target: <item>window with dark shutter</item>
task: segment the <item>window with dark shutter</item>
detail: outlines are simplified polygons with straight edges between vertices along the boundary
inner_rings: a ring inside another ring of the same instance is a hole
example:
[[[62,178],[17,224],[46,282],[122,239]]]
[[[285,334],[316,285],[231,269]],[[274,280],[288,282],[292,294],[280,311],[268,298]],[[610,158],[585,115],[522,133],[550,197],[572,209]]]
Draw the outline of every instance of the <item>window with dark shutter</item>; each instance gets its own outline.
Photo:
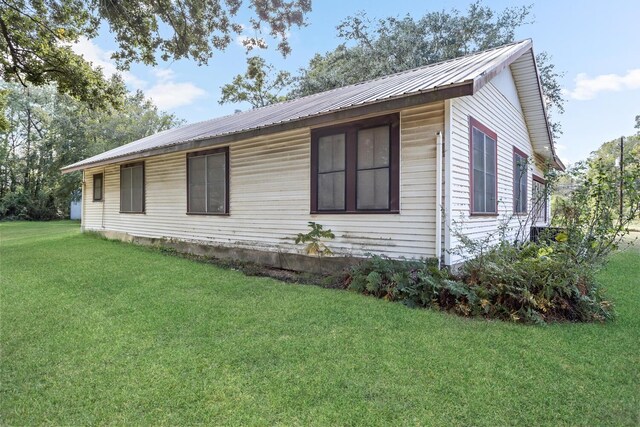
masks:
[[[497,214],[497,134],[470,117],[470,162],[471,214],[476,214],[480,215],[485,214],[493,215]]]
[[[191,153],[187,154],[187,214],[228,214],[228,147]]]
[[[120,213],[144,213],[145,206],[144,169],[144,163],[136,163],[134,164],[122,165],[120,171]]]
[[[311,213],[398,213],[399,206],[399,114],[393,114],[340,125],[312,130],[311,165]]]

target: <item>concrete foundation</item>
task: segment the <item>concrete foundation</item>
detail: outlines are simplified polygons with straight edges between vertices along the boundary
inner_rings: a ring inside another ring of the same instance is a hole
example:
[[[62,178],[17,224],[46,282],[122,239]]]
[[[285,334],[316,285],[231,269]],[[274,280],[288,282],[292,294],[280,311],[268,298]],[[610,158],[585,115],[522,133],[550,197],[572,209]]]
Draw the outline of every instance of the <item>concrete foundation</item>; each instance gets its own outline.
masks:
[[[233,247],[219,246],[165,238],[153,238],[131,235],[127,233],[106,230],[104,231],[92,231],[109,239],[123,241],[141,245],[173,249],[177,252],[214,259],[253,263],[269,267],[300,272],[306,272],[318,274],[329,274],[338,272],[358,262],[360,258],[350,257],[319,257],[300,254]]]

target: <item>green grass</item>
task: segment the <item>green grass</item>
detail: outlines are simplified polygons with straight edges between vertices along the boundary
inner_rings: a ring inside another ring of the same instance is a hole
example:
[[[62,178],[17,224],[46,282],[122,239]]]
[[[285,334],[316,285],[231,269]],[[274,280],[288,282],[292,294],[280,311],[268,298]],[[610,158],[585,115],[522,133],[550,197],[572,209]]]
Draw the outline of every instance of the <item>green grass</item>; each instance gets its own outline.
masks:
[[[351,293],[245,276],[240,273],[130,245],[79,234],[78,223],[1,223],[0,366],[0,425],[162,424],[277,425],[638,425],[640,419],[640,251],[634,249],[616,255],[600,277],[617,305],[618,318],[609,324],[561,324],[539,327],[466,319],[433,311],[408,309],[400,305]]]

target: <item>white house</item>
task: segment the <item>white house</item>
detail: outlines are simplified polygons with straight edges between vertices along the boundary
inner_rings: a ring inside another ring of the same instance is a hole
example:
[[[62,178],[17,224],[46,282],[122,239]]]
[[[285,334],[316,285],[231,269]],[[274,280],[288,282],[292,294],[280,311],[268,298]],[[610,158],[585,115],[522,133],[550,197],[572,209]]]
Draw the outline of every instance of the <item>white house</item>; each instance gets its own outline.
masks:
[[[497,228],[501,217],[517,215],[532,210],[532,193],[543,186],[543,166],[563,169],[554,148],[530,39],[466,56],[302,98],[161,132],[65,167],[62,172],[84,171],[82,228],[129,240],[177,242],[212,248],[214,254],[230,257],[254,256],[273,264],[287,254],[300,254],[302,248],[294,243],[295,234],[306,231],[310,220],[331,229],[337,237],[329,245],[337,256],[361,256],[371,252],[397,258],[440,257],[448,266],[461,260],[450,252],[458,243],[451,231],[452,221],[462,222],[463,232],[474,238]],[[549,221],[546,205],[537,212],[538,225]],[[514,179],[518,170],[526,175],[522,182]]]

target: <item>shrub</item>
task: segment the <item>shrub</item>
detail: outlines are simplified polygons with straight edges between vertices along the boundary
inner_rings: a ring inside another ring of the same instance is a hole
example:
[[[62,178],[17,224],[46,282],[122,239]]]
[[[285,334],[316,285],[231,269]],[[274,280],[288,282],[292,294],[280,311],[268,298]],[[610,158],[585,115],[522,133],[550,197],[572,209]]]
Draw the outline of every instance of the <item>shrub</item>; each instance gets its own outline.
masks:
[[[481,256],[474,258],[465,263],[460,272],[459,278],[476,292],[483,304],[484,315],[493,318],[536,323],[552,321],[604,321],[613,317],[613,305],[605,299],[594,277],[595,269],[575,262],[569,246],[562,243],[529,243],[514,245],[504,242],[491,248]]]
[[[463,315],[479,314],[476,309],[478,302],[476,293],[464,284],[456,280],[444,270],[439,270],[435,260],[393,260],[383,256],[373,255],[351,268],[345,283],[348,289],[387,300],[392,301],[398,301],[410,307],[426,307],[451,310]]]
[[[593,271],[567,262],[567,254],[562,245],[558,244],[549,245],[532,243],[516,246],[504,243],[487,250],[483,255],[467,262],[457,277],[438,269],[435,261],[415,260],[392,260],[386,257],[374,255],[351,268],[345,282],[347,289],[391,301],[398,301],[410,307],[436,308],[469,317],[474,316],[527,323],[541,323],[553,321],[604,321],[613,317],[613,305],[603,297],[593,277]]]

